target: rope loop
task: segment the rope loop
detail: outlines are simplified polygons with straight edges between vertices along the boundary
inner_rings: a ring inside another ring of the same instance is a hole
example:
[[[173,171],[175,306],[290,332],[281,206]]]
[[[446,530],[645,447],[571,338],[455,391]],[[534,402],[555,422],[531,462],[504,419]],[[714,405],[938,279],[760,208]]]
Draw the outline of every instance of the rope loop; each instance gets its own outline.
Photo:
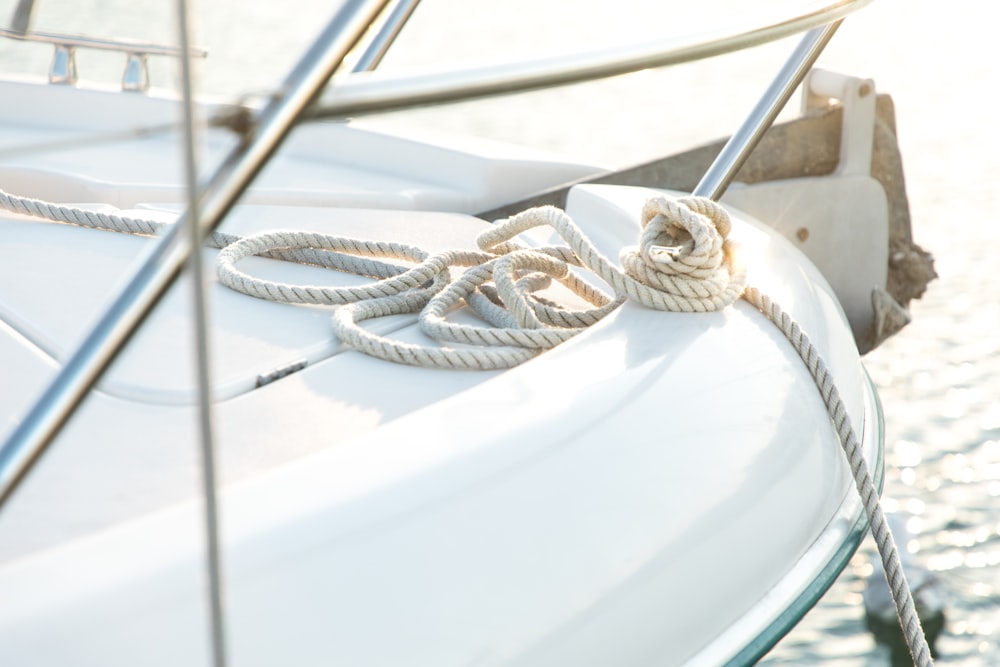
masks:
[[[732,225],[728,214],[723,207],[710,199],[698,197],[675,198],[660,196],[647,200],[641,215],[642,232],[638,248],[625,248],[620,257],[626,275],[637,283],[650,289],[636,288],[638,299],[650,307],[687,312],[704,312],[720,310],[738,299],[746,286],[746,269],[739,260],[736,244],[728,238]]]
[[[220,251],[217,261],[217,272],[220,282],[230,288],[248,295],[278,302],[323,305],[344,305],[362,300],[393,296],[408,290],[426,293],[426,298],[438,291],[450,280],[448,264],[468,262],[466,258],[446,254],[431,256],[424,250],[403,244],[365,241],[316,233],[284,230],[257,234],[234,241]],[[273,256],[277,253],[304,250],[326,255],[323,266],[343,272],[379,279],[373,284],[354,287],[331,287],[319,285],[294,285],[251,276],[236,267],[236,262],[249,256]],[[410,269],[384,260],[389,258],[418,264]]]

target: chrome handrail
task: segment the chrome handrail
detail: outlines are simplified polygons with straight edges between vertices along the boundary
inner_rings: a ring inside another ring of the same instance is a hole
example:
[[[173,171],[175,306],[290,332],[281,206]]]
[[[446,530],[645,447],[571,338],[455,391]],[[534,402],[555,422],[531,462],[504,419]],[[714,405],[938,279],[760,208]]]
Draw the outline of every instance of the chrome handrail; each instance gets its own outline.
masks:
[[[421,0],[395,0],[394,6],[386,11],[381,24],[370,42],[353,65],[353,72],[372,71],[377,67],[419,4]]]
[[[157,55],[178,57],[183,55],[183,50],[179,47],[153,43],[97,38],[76,35],[33,31],[25,32],[0,27],[0,36],[27,42],[34,42],[78,48],[112,51],[124,53],[143,53],[149,55]],[[189,51],[190,56],[202,58],[207,56],[207,50],[201,48],[191,47]]]
[[[820,54],[838,29],[843,18],[830,24],[810,30],[803,38],[738,130],[734,133],[716,157],[692,192],[693,196],[704,196],[718,201],[793,94],[809,72]]]
[[[521,92],[593,80],[702,59],[764,44],[830,24],[868,4],[873,0],[815,0],[795,16],[767,16],[753,26],[733,29],[670,42],[656,41],[516,62],[508,62],[457,69],[431,69],[414,72],[360,72],[338,79],[336,85],[328,87],[320,101],[307,115],[311,118],[337,118]]]
[[[80,48],[119,52],[126,55],[126,62],[122,80],[122,90],[144,92],[149,88],[148,56],[163,56],[180,57],[186,52],[180,48],[162,44],[95,38],[75,35],[21,30],[17,24],[11,29],[0,27],[0,36],[20,41],[51,44],[56,48],[49,74],[49,82],[54,83],[74,85],[78,82],[75,58],[76,50]],[[186,50],[189,57],[205,58],[208,53],[205,49],[191,47]]]
[[[12,16],[11,23],[12,29],[20,33],[26,33],[30,28],[33,16],[34,8],[34,0],[20,0]]]
[[[195,353],[194,373],[198,398],[198,434],[204,515],[205,559],[208,588],[209,627],[211,631],[212,667],[227,667],[226,623],[224,609],[224,583],[220,528],[214,419],[211,385],[211,362],[205,270],[201,252],[192,251],[187,262],[187,270],[190,277],[193,321],[192,340]],[[181,100],[183,108],[183,144],[187,231],[190,248],[197,249],[203,242],[201,235],[201,211],[198,188],[199,156],[194,91],[194,71],[190,46],[190,13],[187,0],[176,0],[181,72]]]

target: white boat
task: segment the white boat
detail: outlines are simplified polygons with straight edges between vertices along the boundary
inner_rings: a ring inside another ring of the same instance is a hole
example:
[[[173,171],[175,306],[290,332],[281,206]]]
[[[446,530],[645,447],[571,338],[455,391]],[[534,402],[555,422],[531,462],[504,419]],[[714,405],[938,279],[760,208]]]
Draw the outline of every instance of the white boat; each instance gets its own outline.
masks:
[[[239,137],[221,123],[203,133],[202,161],[215,169],[193,213],[185,188],[181,102],[154,94],[92,89],[78,82],[72,54],[90,45],[20,30],[13,37],[58,43],[51,83],[25,79],[0,81],[0,185],[8,211],[0,214],[0,405],[5,435],[0,461],[0,665],[199,665],[223,653],[233,665],[547,665],[742,664],[759,658],[799,620],[840,573],[868,524],[824,397],[787,335],[744,298],[713,312],[663,312],[628,299],[590,327],[510,368],[479,370],[425,368],[378,359],[333,336],[333,312],[346,332],[361,307],[274,302],[231,289],[217,277],[213,264],[224,254],[225,283],[333,300],[328,288],[372,284],[375,279],[246,253],[206,248],[210,399],[199,388],[192,279],[171,280],[184,259],[185,235],[115,233],[86,225],[157,223],[225,218],[219,231],[243,239],[278,229],[415,246],[430,252],[476,248],[477,236],[499,225],[473,215],[601,174],[597,168],[492,145],[433,142],[338,120],[302,124],[285,140],[291,118],[354,43],[382,45],[363,30],[386,5],[403,14],[408,3],[347,2],[289,80],[284,96],[236,114],[210,104],[197,107],[202,117],[244,119],[255,130]],[[875,321],[866,284],[860,301],[846,297],[859,273],[826,277],[800,247],[753,214],[788,200],[787,188],[824,189],[833,201],[861,202],[870,225],[856,253],[881,253],[884,282],[888,239],[888,200],[872,175],[844,168],[822,178],[731,188],[725,201],[739,258],[727,249],[722,269],[765,293],[807,332],[838,390],[867,465],[880,480],[883,433],[879,404],[851,332]],[[698,208],[685,192],[582,182],[567,191],[564,212],[607,258],[640,241],[640,211],[651,200],[664,207]],[[695,58],[804,31],[813,48],[857,2],[825,2],[789,19],[709,39],[601,56],[611,72]],[[483,70],[402,80],[374,72],[348,76],[323,98],[331,114],[478,94],[469,82],[490,80]],[[405,345],[382,356],[432,356],[445,349],[480,357],[484,347],[429,339],[413,312],[365,322],[364,330]],[[209,431],[214,446],[218,494],[208,580],[199,440]],[[529,65],[504,71],[527,87],[570,80],[590,64],[581,57],[540,63],[549,78],[536,80]],[[851,91],[871,82],[822,73],[806,89]],[[441,306],[438,320],[489,329],[466,308]],[[662,263],[680,262],[692,245],[681,233],[675,247],[653,248]],[[143,46],[125,87],[145,89]],[[874,118],[849,109],[843,128],[871,127]],[[519,236],[525,247],[547,246],[551,230]],[[841,153],[844,166],[866,150],[863,138]],[[280,149],[234,206],[234,200],[278,144]],[[113,352],[132,320],[138,328],[120,355]],[[542,294],[581,307],[555,285]],[[844,212],[828,202],[819,207],[847,225]],[[145,299],[166,294],[144,319]],[[76,225],[39,218],[41,208]],[[826,221],[811,232],[839,236]],[[208,604],[205,589],[225,593]]]

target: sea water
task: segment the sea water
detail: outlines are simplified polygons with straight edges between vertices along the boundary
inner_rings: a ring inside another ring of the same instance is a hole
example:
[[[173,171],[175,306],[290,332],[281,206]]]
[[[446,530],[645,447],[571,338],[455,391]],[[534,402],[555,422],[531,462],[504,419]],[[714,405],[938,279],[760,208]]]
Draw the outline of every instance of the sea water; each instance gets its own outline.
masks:
[[[905,517],[911,536],[905,545],[915,566],[933,572],[942,582],[948,624],[937,642],[940,665],[1000,665],[1000,366],[1000,223],[1000,150],[993,99],[996,29],[972,1],[879,0],[845,21],[818,65],[875,80],[877,90],[893,95],[916,242],[934,254],[939,277],[911,307],[913,323],[864,359],[884,405],[887,453],[884,500],[886,508]],[[622,166],[674,152],[732,132],[795,45],[788,39],[747,52],[660,71],[639,73],[599,83],[374,118],[367,120],[512,142],[609,167]],[[494,3],[465,0],[425,0],[383,65],[387,69],[544,55],[566,49],[704,33],[795,2],[660,2],[652,0],[508,0]],[[266,94],[282,77],[337,4],[325,1],[248,2],[244,0],[202,0],[191,4],[196,21],[195,43],[208,49],[209,57],[197,65],[197,89],[215,95]],[[764,664],[863,666],[890,664],[866,627],[861,599],[875,547],[868,538],[838,581],[798,626],[763,660]],[[37,0],[35,29],[175,43],[174,2],[119,0]],[[0,41],[0,72],[45,74],[51,49]],[[80,53],[77,61],[81,79],[114,83],[121,77],[121,55]],[[154,86],[176,87],[176,64],[159,58],[151,66]],[[12,13],[17,0],[0,0],[0,26]]]

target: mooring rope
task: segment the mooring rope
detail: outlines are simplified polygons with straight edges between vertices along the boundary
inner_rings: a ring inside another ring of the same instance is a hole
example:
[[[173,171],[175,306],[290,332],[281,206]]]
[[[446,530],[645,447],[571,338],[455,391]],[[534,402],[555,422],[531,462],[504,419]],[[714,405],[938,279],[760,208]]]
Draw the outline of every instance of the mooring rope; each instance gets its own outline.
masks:
[[[340,306],[333,316],[334,333],[344,344],[378,358],[406,364],[439,368],[482,369],[510,368],[578,334],[630,299],[654,309],[682,312],[718,311],[742,297],[780,329],[808,368],[835,427],[878,548],[899,620],[915,666],[924,667],[933,663],[896,547],[851,421],[826,363],[796,322],[766,295],[746,283],[746,272],[728,235],[732,226],[726,210],[708,198],[659,196],[648,200],[641,214],[642,232],[638,248],[625,248],[620,255],[622,270],[601,254],[564,211],[550,206],[529,209],[495,225],[478,237],[479,251],[450,250],[432,255],[403,244],[363,241],[309,232],[275,231],[244,237],[215,233],[207,243],[221,249],[218,259],[219,281],[236,291],[273,301]],[[0,208],[20,214],[130,234],[155,235],[167,225],[12,196],[0,190]],[[251,256],[263,256],[316,265],[373,278],[377,282],[357,287],[294,285],[252,277],[236,268],[236,261]],[[359,326],[361,320],[415,312],[422,330],[436,340],[470,347],[435,347],[394,341]],[[567,245],[529,249],[513,240],[517,235],[540,225],[553,228]],[[556,280],[594,307],[573,311],[536,294]],[[463,301],[491,327],[476,326],[446,321],[445,315]],[[612,288],[610,294],[596,288],[576,274],[573,267],[588,269]],[[449,267],[468,269],[453,280]]]
[[[913,597],[904,572],[896,543],[891,533],[879,499],[878,491],[870,473],[859,442],[832,376],[819,353],[795,321],[767,296],[755,288],[748,286],[742,297],[754,306],[779,328],[797,351],[813,378],[835,427],[868,519],[871,532],[875,540],[906,642],[915,666],[922,667],[933,665],[928,643],[914,605]]]
[[[0,209],[13,213],[100,230],[140,236],[157,236],[175,223],[156,220],[125,216],[71,206],[56,204],[37,199],[12,195],[0,189]],[[275,259],[338,269],[342,264],[342,258],[310,249],[302,249],[294,252],[283,252],[267,253],[263,256]],[[214,231],[206,238],[206,245],[213,248],[222,249],[242,238],[238,236]]]

